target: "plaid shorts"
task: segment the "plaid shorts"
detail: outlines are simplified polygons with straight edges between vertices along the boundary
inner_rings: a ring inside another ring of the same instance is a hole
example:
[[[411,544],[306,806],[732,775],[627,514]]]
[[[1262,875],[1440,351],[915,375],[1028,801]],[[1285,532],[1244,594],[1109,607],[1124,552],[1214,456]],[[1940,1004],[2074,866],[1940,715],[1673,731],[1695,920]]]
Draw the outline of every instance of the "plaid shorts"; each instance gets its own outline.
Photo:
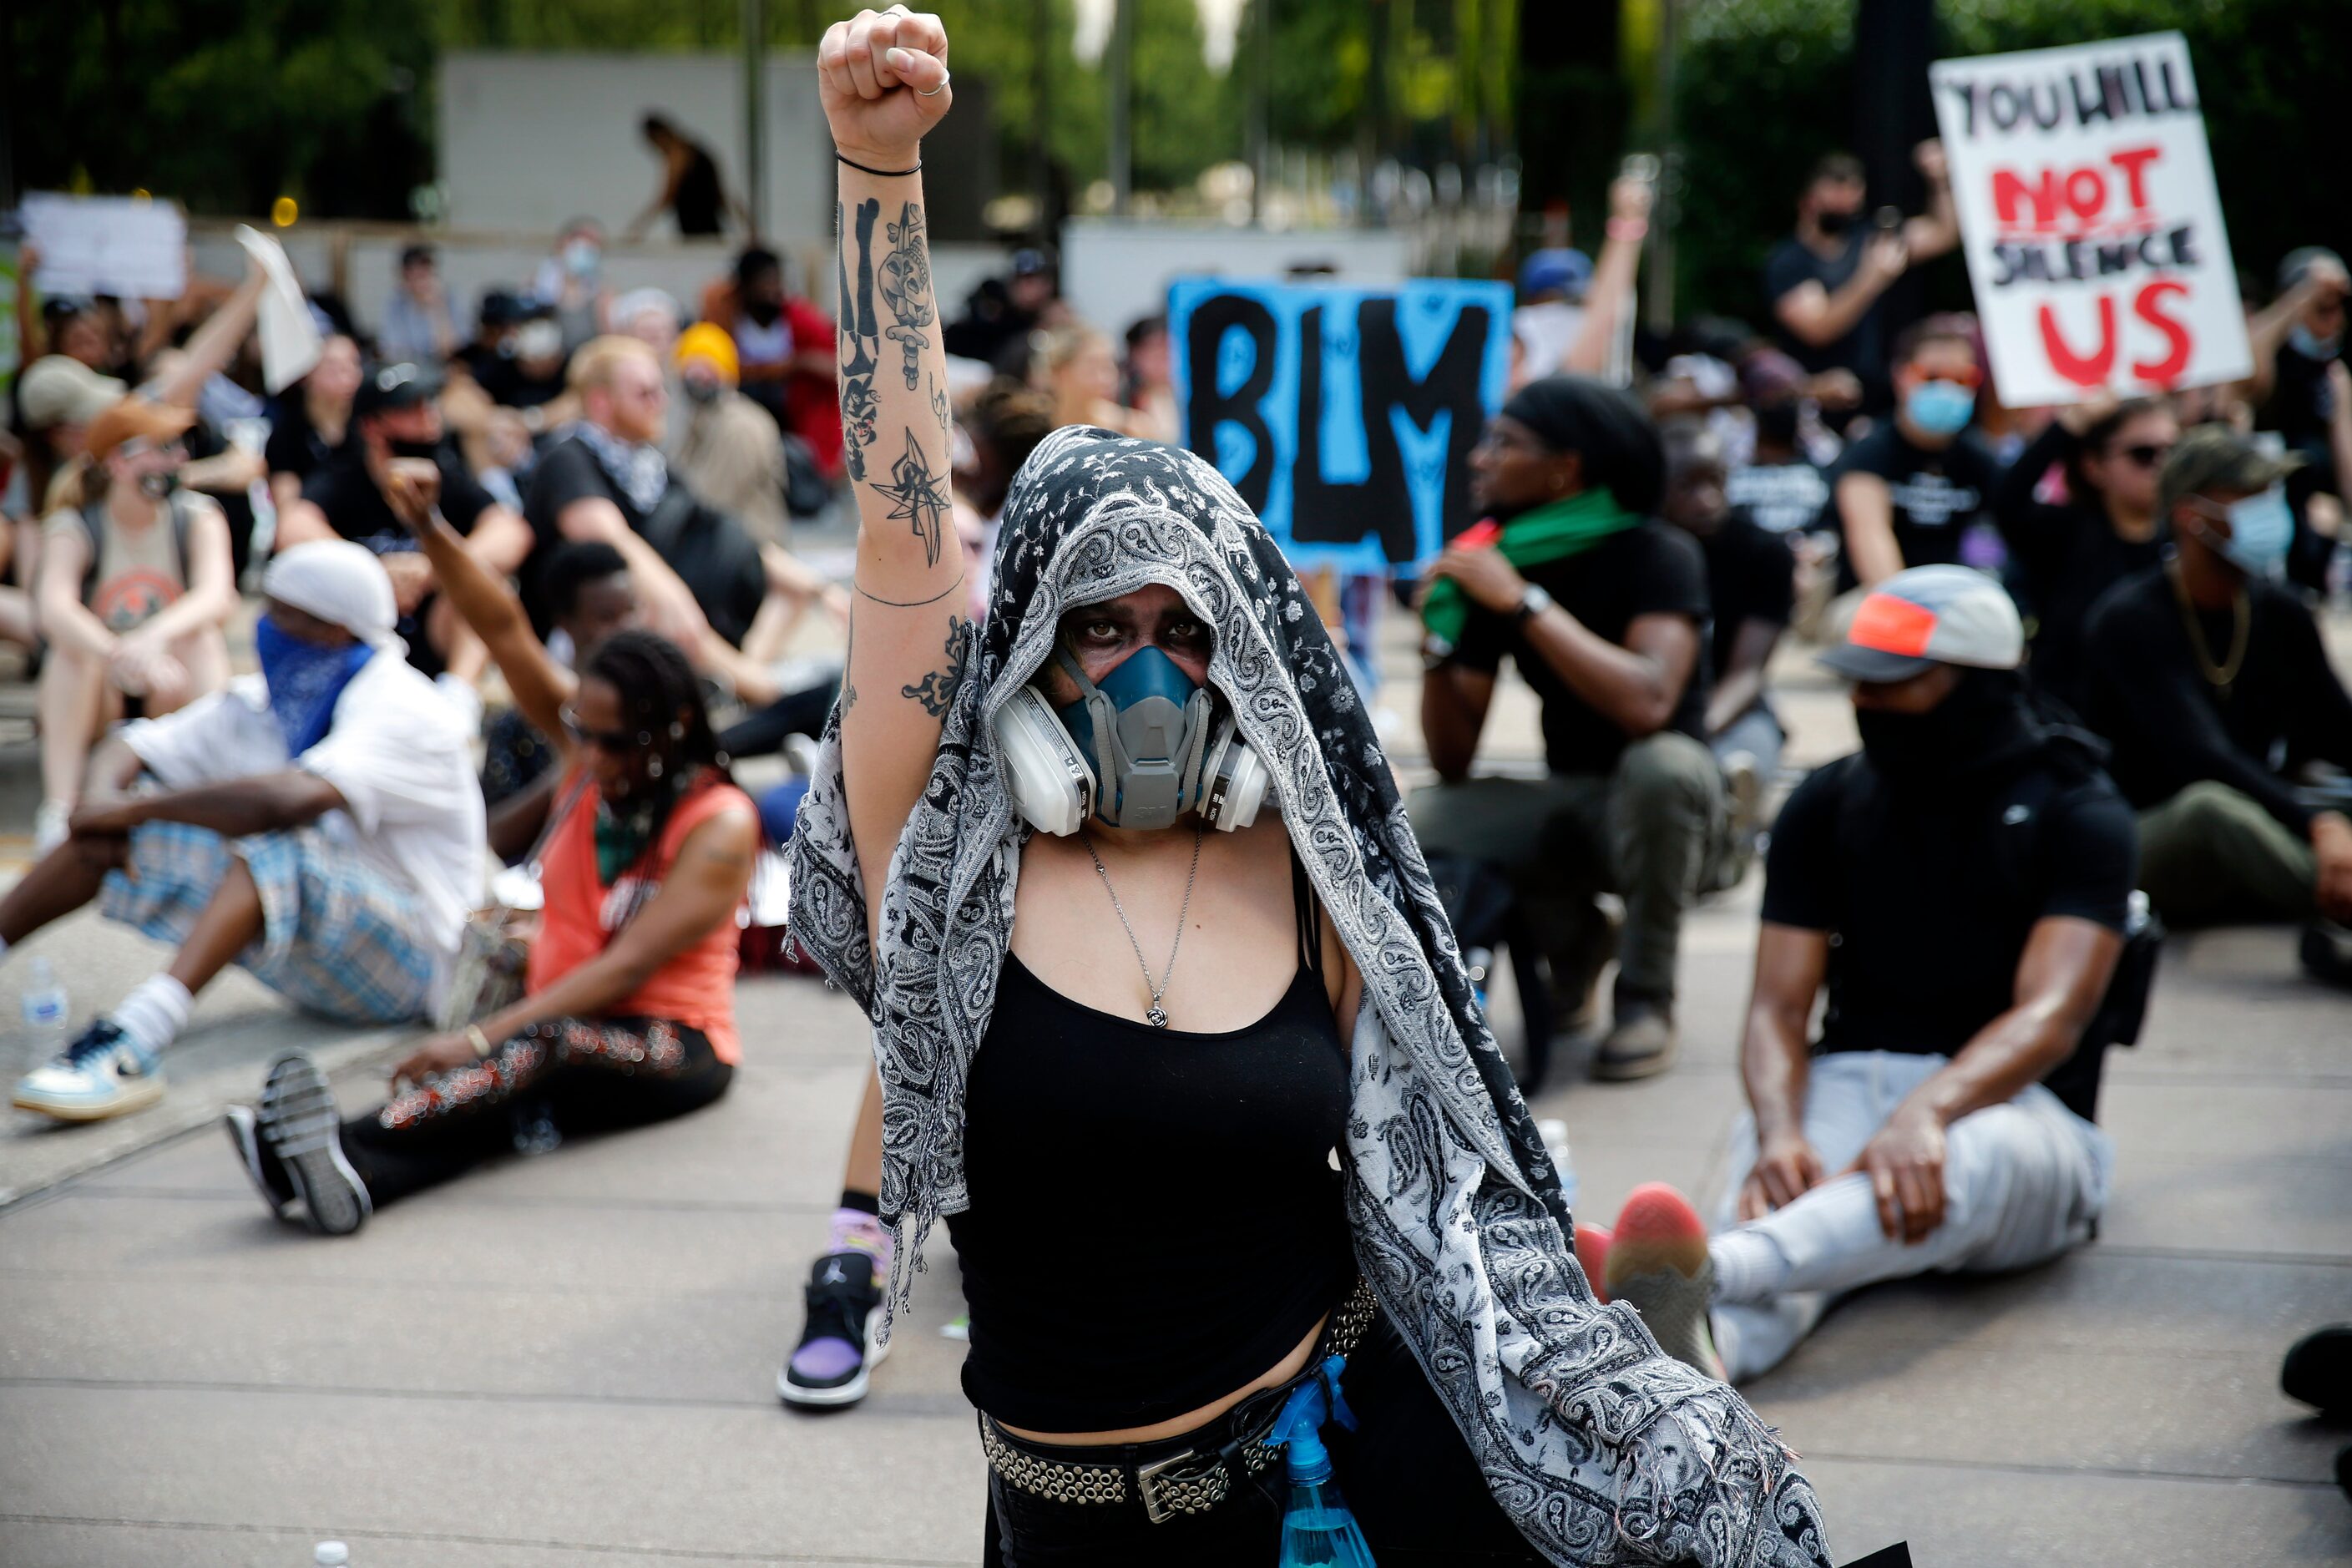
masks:
[[[316,826],[268,832],[229,841],[210,829],[161,820],[142,825],[130,834],[130,867],[106,875],[100,900],[101,913],[159,942],[181,945],[227,872],[232,855],[244,860],[260,893],[264,932],[236,961],[261,983],[304,1008],[348,1022],[396,1023],[424,1015],[436,974],[436,954],[413,935],[420,911],[418,898]]]

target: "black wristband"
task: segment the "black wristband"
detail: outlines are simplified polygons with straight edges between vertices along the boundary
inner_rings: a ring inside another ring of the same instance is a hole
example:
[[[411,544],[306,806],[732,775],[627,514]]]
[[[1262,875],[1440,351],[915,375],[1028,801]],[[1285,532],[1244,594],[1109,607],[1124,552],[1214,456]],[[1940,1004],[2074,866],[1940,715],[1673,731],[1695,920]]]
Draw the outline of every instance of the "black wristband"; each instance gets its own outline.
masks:
[[[838,162],[853,169],[878,177],[900,177],[919,174],[924,166],[919,159],[910,169],[894,170],[876,168],[850,159],[836,150],[836,158]]]

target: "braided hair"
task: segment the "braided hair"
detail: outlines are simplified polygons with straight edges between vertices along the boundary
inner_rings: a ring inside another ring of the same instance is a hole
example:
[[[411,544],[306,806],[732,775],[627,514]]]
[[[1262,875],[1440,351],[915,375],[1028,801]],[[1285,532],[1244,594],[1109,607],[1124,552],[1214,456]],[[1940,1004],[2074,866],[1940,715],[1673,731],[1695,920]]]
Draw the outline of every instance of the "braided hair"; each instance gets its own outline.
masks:
[[[699,679],[678,647],[656,634],[627,628],[609,636],[592,652],[580,674],[610,684],[620,700],[625,727],[640,736],[648,775],[655,783],[646,846],[636,869],[643,869],[657,854],[671,812],[699,776],[732,783],[726,758],[711,725]]]

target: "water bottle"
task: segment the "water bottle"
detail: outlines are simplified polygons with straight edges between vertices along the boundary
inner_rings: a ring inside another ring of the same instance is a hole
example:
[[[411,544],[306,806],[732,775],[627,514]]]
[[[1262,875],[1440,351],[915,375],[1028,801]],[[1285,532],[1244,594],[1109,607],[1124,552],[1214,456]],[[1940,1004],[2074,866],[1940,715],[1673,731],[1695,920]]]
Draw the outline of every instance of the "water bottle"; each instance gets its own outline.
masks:
[[[1326,1419],[1336,1419],[1349,1431],[1358,1424],[1338,1391],[1346,1359],[1335,1355],[1326,1360],[1318,1375],[1293,1391],[1266,1441],[1287,1445],[1286,1469],[1291,1489],[1283,1521],[1279,1568],[1373,1568],[1374,1561],[1360,1528],[1332,1479],[1333,1467],[1319,1433]]]
[[[318,1543],[314,1550],[314,1563],[320,1568],[348,1568],[351,1560],[347,1545],[340,1541],[328,1541]]]
[[[32,957],[21,1002],[26,1066],[37,1067],[62,1054],[68,1043],[69,1004],[68,994],[47,955]]]

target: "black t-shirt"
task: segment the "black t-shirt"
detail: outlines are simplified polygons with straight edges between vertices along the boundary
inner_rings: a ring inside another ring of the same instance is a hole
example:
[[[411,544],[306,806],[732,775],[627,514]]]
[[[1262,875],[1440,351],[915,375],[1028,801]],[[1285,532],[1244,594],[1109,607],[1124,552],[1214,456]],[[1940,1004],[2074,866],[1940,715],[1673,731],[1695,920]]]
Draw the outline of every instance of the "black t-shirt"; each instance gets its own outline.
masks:
[[[1649,614],[1680,614],[1702,627],[1709,616],[1705,570],[1698,545],[1681,530],[1653,521],[1615,534],[1579,554],[1527,568],[1526,578],[1549,592],[1563,609],[1595,635],[1622,646],[1632,620]],[[1542,726],[1549,768],[1557,774],[1606,774],[1612,770],[1629,738],[1619,726],[1587,705],[1538,653],[1527,648],[1516,616],[1493,614],[1474,605],[1451,661],[1492,675],[1507,653],[1542,703]],[[1703,741],[1706,681],[1704,662],[1695,668],[1667,728]]]
[[[1795,562],[1786,536],[1766,531],[1743,511],[1735,509],[1712,535],[1697,536],[1705,558],[1706,583],[1712,615],[1710,674],[1718,682],[1728,668],[1740,625],[1756,619],[1780,627],[1788,625],[1793,609]]]
[[[2159,540],[2131,541],[2119,537],[2095,495],[2055,505],[2036,500],[2035,488],[2052,467],[2074,457],[2080,440],[2054,420],[1995,483],[1989,503],[2010,553],[2007,582],[2032,629],[2032,671],[2037,683],[2081,715],[2088,700],[2084,648],[2085,628],[2093,605],[2116,584],[2161,562],[2163,547]]]
[[[270,473],[288,472],[306,481],[316,470],[342,453],[349,441],[348,426],[344,442],[330,444],[310,422],[298,390],[274,402],[269,409],[270,432],[264,448],[264,459]]]
[[[1885,479],[1889,487],[1894,536],[1905,567],[1960,562],[1962,536],[1982,509],[2001,467],[1988,447],[1973,432],[1964,431],[1948,447],[1934,450],[1915,445],[1891,419],[1847,448],[1836,468],[1835,479],[1853,471],[1872,474]],[[1852,587],[1855,583],[1849,547],[1841,569],[1842,586]]]
[[[2137,824],[2114,785],[2092,767],[2062,763],[2043,751],[2022,760],[1981,790],[1931,804],[1894,798],[1860,752],[1813,772],[1793,793],[1774,822],[1761,918],[1768,922],[1831,933],[1827,999],[1818,1049],[1955,1054],[1984,1026],[2013,1005],[2018,964],[2032,926],[2042,918],[2074,916],[2123,932],[2136,877]]]
[[[551,551],[565,540],[559,521],[565,508],[585,497],[611,500],[633,531],[648,540],[691,592],[715,631],[739,647],[764,599],[767,584],[757,544],[736,519],[702,504],[671,474],[662,498],[650,511],[636,505],[606,472],[593,450],[575,436],[549,444],[532,470],[523,514],[533,532],[533,547],[520,577],[526,608],[543,637],[553,617],[546,598],[542,569]]]
[[[1850,230],[1838,255],[1825,259],[1792,236],[1770,251],[1761,272],[1765,302],[1776,342],[1811,373],[1843,368],[1853,372],[1864,382],[1866,409],[1881,408],[1886,400],[1888,369],[1883,320],[1885,295],[1874,300],[1845,335],[1818,348],[1795,336],[1780,319],[1778,302],[1807,281],[1818,282],[1832,295],[1854,276],[1872,230],[1859,224]]]
[[[721,233],[722,197],[719,172],[711,155],[700,146],[688,144],[688,162],[673,194],[672,209],[680,236],[715,236]]]
[[[378,554],[413,552],[419,548],[411,533],[391,510],[355,446],[347,443],[333,460],[324,463],[310,475],[303,486],[303,498],[318,506],[339,536],[364,545]],[[431,456],[440,474],[439,510],[457,532],[469,535],[482,511],[494,503],[494,498],[476,480],[454,440],[445,437]]]
[[[2205,678],[2170,574],[2158,566],[2117,584],[2092,611],[2086,642],[2088,698],[2085,718],[2113,746],[2110,772],[2130,803],[2143,810],[2160,804],[2195,782],[2213,780],[2246,794],[2299,836],[2307,834],[2311,815],[2279,770],[2315,758],[2352,769],[2352,699],[2331,668],[2315,622],[2289,590],[2263,580],[2249,583],[2249,626],[2243,659],[2226,694]],[[2227,610],[2199,614],[2205,646],[2211,659],[2226,663],[2233,642],[2236,617]]]
[[[2262,410],[2260,427],[2279,432],[2290,447],[2307,449],[2325,457],[2334,402],[2326,374],[2332,360],[2314,359],[2288,342],[2282,343],[2274,355],[2273,389]]]
[[[1745,510],[1759,526],[1769,532],[1786,534],[1810,531],[1818,527],[1830,495],[1829,482],[1821,467],[1800,458],[1784,464],[1753,464],[1730,469],[1726,476],[1726,495],[1730,505]]]

